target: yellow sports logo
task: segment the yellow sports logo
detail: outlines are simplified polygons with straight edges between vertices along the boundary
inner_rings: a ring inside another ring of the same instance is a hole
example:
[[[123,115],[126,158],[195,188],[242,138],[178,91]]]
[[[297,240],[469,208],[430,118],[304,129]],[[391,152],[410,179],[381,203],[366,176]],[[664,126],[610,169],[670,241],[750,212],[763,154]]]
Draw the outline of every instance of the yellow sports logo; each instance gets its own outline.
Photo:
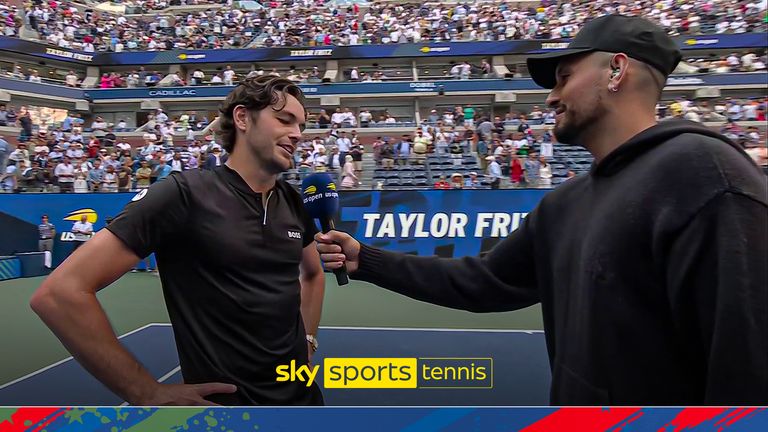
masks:
[[[305,195],[313,195],[317,193],[317,189],[316,186],[312,185],[311,185],[305,189],[304,192]]]
[[[91,223],[96,223],[98,219],[98,215],[95,210],[88,208],[84,208],[86,209],[81,209],[70,212],[67,216],[63,218],[63,220],[75,222],[80,221],[82,216],[85,215],[87,216],[87,221]]]
[[[332,182],[327,185],[327,189],[336,191],[335,190],[337,189],[335,183]]]
[[[361,388],[395,388],[406,389],[429,388],[467,388],[486,389],[493,388],[493,359],[489,358],[325,358],[321,373],[321,365],[299,365],[294,359],[288,364],[276,366],[276,382],[302,382],[308,387],[321,378],[325,388],[340,388],[344,389]]]

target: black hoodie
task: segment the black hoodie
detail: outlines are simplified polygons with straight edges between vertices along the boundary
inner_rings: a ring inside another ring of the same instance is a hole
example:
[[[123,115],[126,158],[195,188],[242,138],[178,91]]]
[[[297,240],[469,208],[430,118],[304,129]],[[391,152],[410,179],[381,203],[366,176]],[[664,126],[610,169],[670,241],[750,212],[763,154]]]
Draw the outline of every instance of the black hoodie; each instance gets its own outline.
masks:
[[[560,405],[768,405],[768,189],[765,176],[738,145],[700,125],[686,121],[668,121],[645,130],[608,155],[586,175],[572,179],[546,195],[521,226],[483,258],[447,259],[409,256],[362,246],[359,270],[352,276],[426,302],[477,312],[510,311],[541,302],[552,373],[551,404]]]

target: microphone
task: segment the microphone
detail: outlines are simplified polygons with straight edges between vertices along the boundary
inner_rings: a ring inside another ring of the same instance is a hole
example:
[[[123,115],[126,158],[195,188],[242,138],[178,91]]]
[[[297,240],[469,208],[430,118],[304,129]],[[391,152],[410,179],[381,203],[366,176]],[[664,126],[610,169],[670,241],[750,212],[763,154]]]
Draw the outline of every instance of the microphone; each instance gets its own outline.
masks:
[[[321,224],[321,232],[326,233],[336,228],[333,219],[339,208],[339,195],[335,184],[332,177],[326,173],[315,173],[306,177],[302,182],[302,195],[304,205],[310,216],[314,219],[319,219]],[[345,263],[341,268],[333,270],[337,281],[338,285],[346,285],[349,281]]]

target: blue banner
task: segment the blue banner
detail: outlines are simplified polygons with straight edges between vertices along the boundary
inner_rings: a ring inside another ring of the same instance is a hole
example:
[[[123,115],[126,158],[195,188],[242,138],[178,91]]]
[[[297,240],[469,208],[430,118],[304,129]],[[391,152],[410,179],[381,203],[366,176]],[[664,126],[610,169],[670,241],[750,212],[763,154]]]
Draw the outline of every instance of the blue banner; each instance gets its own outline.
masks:
[[[17,52],[47,58],[93,65],[134,65],[200,63],[234,63],[268,61],[314,61],[326,59],[362,59],[484,56],[539,53],[565,48],[570,40],[564,39],[542,40],[523,40],[410,44],[396,44],[339,46],[204,50],[181,50],[108,53],[88,53],[58,48],[54,46],[7,37],[0,37],[0,50]],[[690,36],[679,36],[674,39],[682,50],[729,49],[739,50],[766,47],[767,33],[743,33]]]
[[[77,88],[68,87],[61,85],[37,83],[11,78],[0,77],[0,89],[8,91],[16,91],[37,94],[80,100],[85,99],[84,90]]]
[[[33,42],[17,38],[4,36],[0,36],[0,51],[12,52],[44,58],[82,64],[93,65],[98,64],[97,58],[99,54],[60,48],[43,42]]]
[[[485,252],[519,226],[528,212],[536,206],[547,190],[510,190],[444,191],[429,190],[425,191],[341,191],[341,207],[337,226],[360,240],[385,249],[419,254],[452,257],[475,255]],[[135,194],[127,193],[83,194],[0,194],[0,212],[26,223],[29,230],[35,233],[41,216],[46,213],[57,230],[57,245],[60,249],[54,250],[55,262],[62,260],[61,252],[68,253],[66,247],[67,235],[75,221],[85,213],[93,224],[95,232],[104,227],[107,218],[116,216]],[[29,244],[16,247],[19,251],[37,250],[36,236]],[[22,231],[25,227],[13,226],[14,231]]]
[[[304,84],[300,85],[306,96],[315,96],[361,94],[394,94],[443,93],[480,92],[490,93],[501,91],[535,90],[541,88],[528,78],[503,80],[464,80],[362,83],[341,83],[317,85]],[[113,99],[139,99],[197,98],[208,97],[224,98],[231,90],[231,86],[201,86],[197,87],[177,87],[85,90],[82,97],[93,101]],[[672,87],[693,86],[713,86],[746,85],[763,86],[768,85],[768,73],[730,73],[728,74],[709,74],[677,75],[669,78],[667,84]]]
[[[533,209],[548,190],[508,190],[444,191],[428,190],[424,191],[351,192],[341,193],[342,205],[337,226],[361,241],[384,249],[420,255],[436,255],[446,257],[475,256],[488,251],[511,232],[518,228],[527,214]]]

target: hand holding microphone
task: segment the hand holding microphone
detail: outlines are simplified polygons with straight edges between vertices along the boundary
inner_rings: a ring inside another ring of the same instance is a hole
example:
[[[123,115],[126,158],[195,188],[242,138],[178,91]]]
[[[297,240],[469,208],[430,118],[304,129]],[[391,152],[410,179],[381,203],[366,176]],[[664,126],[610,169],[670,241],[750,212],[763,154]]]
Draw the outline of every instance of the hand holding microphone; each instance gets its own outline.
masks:
[[[325,173],[317,173],[307,176],[302,183],[302,189],[303,203],[309,214],[312,218],[320,220],[322,233],[327,233],[332,232],[333,234],[328,236],[328,242],[339,234],[344,234],[333,230],[335,229],[333,218],[338,211],[339,203],[339,196],[334,181],[330,175]],[[333,270],[339,285],[344,285],[348,284],[348,278],[346,266],[343,261],[333,261],[334,266],[326,266],[326,268]],[[359,252],[359,243],[357,249]]]
[[[346,269],[350,274],[358,270],[359,262],[360,243],[347,233],[332,230],[326,233],[319,233],[314,236],[317,243],[317,249],[326,268],[331,269],[336,269],[346,265]]]

